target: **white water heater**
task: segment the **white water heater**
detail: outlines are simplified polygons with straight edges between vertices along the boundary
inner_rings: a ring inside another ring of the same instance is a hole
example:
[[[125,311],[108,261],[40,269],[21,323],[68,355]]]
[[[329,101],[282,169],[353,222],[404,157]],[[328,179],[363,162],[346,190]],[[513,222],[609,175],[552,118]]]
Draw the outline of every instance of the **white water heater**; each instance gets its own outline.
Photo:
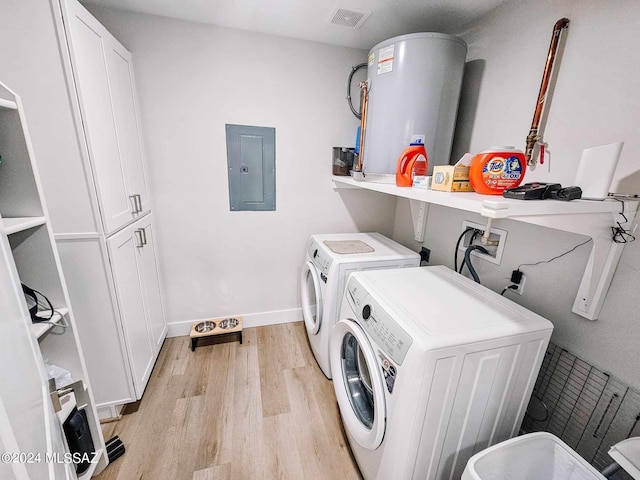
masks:
[[[403,150],[419,137],[423,139],[427,152],[430,175],[434,165],[448,164],[449,162],[467,50],[466,43],[455,36],[436,33],[416,33],[395,37],[382,42],[372,48],[368,58],[368,74],[369,92],[363,154],[363,168],[365,180],[394,183],[397,160]]]

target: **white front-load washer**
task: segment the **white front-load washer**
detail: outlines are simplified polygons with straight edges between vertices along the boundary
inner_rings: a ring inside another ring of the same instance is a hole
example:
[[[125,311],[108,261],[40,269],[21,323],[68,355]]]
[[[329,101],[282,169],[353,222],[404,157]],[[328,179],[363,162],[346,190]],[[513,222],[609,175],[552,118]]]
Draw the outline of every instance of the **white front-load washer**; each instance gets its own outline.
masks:
[[[350,275],[346,288],[339,321],[331,333],[330,356],[334,387],[344,427],[352,451],[365,480],[459,479],[469,458],[478,451],[517,435],[553,328],[549,321],[445,267],[425,267],[398,270],[357,272]]]
[[[385,269],[420,266],[420,255],[378,233],[349,233],[347,234],[324,234],[312,235],[307,243],[306,259],[301,272],[301,301],[304,320],[311,348],[319,366],[327,378],[331,378],[329,355],[329,340],[331,329],[337,321],[346,279],[351,272],[372,269]]]

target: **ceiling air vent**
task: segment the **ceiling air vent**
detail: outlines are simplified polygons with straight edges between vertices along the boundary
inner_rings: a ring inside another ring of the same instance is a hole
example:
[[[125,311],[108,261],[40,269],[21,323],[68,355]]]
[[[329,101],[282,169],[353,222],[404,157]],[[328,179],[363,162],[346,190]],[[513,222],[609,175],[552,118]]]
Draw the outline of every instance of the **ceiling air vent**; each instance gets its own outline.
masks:
[[[359,11],[354,10],[350,9],[346,9],[338,8],[334,13],[331,19],[330,23],[336,25],[357,29],[364,23],[371,14],[371,12]]]

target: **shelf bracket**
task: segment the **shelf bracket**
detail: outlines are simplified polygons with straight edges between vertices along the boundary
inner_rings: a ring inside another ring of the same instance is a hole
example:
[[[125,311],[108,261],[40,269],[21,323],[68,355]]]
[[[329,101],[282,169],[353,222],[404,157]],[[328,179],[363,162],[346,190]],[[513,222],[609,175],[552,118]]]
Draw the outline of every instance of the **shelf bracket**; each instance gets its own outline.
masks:
[[[414,233],[414,239],[419,242],[423,242],[427,217],[428,209],[429,204],[418,200],[409,199]]]
[[[637,224],[635,219],[623,224],[624,218],[620,213],[595,213],[597,214],[533,216],[511,217],[517,220],[588,236],[592,238],[592,246],[589,258],[572,308],[573,312],[589,320],[597,320],[599,316],[612,280],[623,251],[624,243],[617,243],[613,241],[611,228],[618,220],[628,230],[635,231]],[[634,218],[638,203],[625,203],[625,215],[630,219]]]
[[[597,320],[624,248],[624,243],[615,243],[611,237],[610,228],[608,238],[604,238],[592,236],[593,245],[573,307],[572,311],[590,320]],[[622,221],[622,218],[617,218],[620,214],[614,214],[614,220]],[[631,229],[635,230],[637,224],[631,221]]]

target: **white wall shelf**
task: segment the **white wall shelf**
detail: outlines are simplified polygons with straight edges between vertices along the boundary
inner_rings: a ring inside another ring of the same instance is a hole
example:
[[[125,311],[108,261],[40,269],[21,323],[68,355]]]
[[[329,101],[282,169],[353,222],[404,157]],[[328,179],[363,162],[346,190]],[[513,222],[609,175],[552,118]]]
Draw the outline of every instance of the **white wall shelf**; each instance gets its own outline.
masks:
[[[357,181],[350,177],[332,176],[335,188],[360,188],[427,203],[444,206],[477,213],[489,218],[510,218],[528,216],[541,216],[567,214],[571,215],[599,213],[617,213],[621,211],[621,203],[613,200],[599,201],[575,200],[571,202],[547,200],[524,201],[468,192],[443,192],[411,187],[401,187],[391,184]],[[624,202],[628,205],[636,202]]]
[[[9,235],[23,231],[37,226],[44,225],[46,221],[45,217],[21,217],[19,218],[3,218],[2,221],[4,225],[6,234]]]
[[[52,318],[48,322],[44,323],[35,323],[30,326],[35,338],[39,339],[47,332],[63,320],[64,316],[68,314],[68,308],[60,308],[55,310],[55,312]],[[48,317],[49,313],[48,312],[44,312],[38,316],[43,316],[44,318]]]
[[[463,192],[442,192],[410,187],[398,187],[394,184],[388,184],[354,180],[350,177],[332,176],[334,188],[358,188],[409,199],[411,203],[413,223],[416,240],[421,242],[426,220],[426,205],[431,204],[454,208],[479,214],[490,219],[509,219],[592,237],[593,247],[578,292],[572,311],[590,320],[597,319],[625,244],[615,243],[612,238],[611,229],[618,221],[628,230],[635,230],[636,226],[634,219],[638,205],[637,201],[619,201],[615,200],[593,201],[583,200],[565,201],[543,200],[524,201]],[[623,223],[626,216],[628,223]]]
[[[0,108],[10,110],[17,110],[17,104],[14,102],[10,100],[0,98]]]

